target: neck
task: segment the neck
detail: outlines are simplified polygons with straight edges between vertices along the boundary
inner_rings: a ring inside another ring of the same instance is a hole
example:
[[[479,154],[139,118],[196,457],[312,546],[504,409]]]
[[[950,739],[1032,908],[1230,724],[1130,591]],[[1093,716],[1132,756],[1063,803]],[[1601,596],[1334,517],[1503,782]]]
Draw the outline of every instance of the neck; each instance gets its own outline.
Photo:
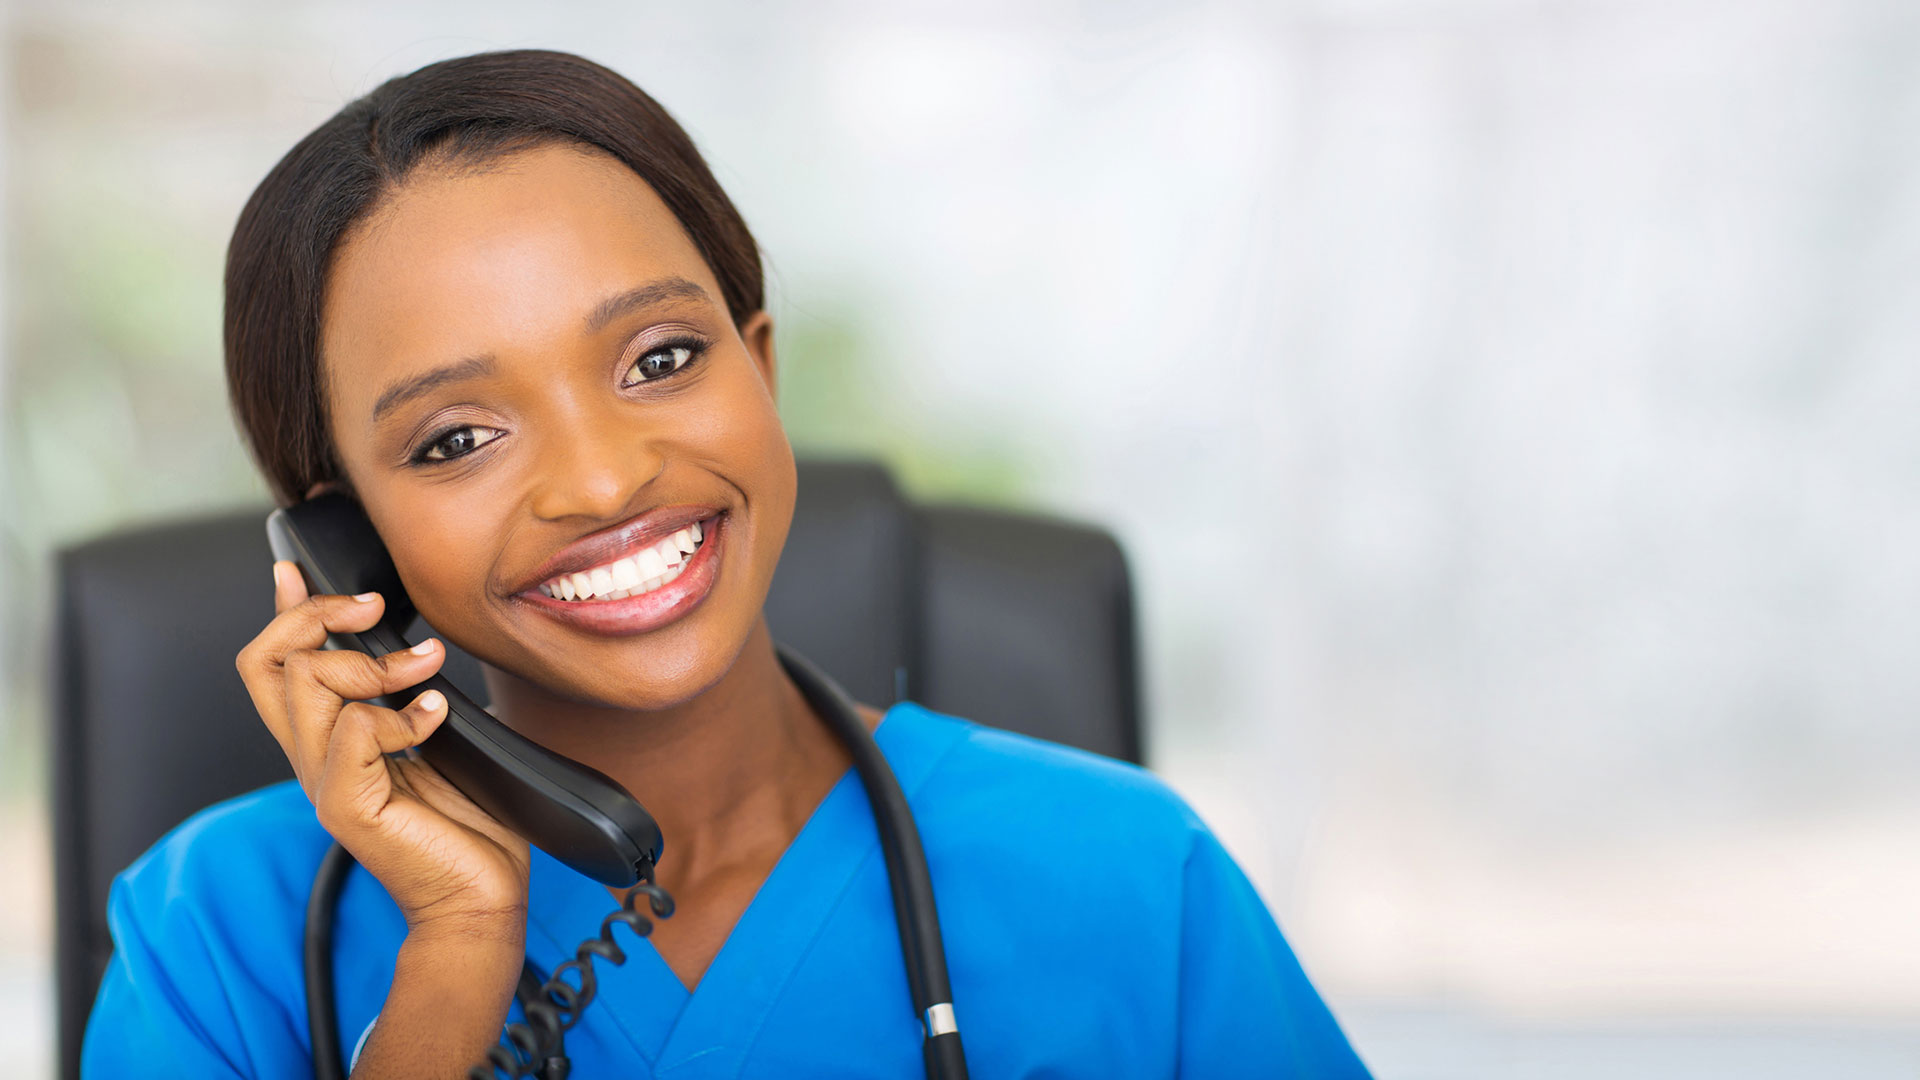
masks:
[[[599,770],[625,787],[653,814],[666,841],[661,873],[676,879],[697,878],[783,850],[852,760],[781,668],[763,617],[730,670],[710,689],[671,710],[632,713],[564,700],[537,686],[488,666],[486,673],[495,716],[511,728],[550,749]],[[860,709],[870,728],[878,722],[878,713]]]

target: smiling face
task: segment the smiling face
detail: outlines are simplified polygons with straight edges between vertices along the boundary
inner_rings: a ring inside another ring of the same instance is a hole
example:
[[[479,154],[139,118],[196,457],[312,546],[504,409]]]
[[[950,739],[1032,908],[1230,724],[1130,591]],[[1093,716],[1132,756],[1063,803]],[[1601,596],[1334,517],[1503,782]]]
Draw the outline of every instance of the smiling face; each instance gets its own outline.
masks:
[[[430,625],[477,657],[563,698],[641,711],[677,706],[712,686],[730,669],[758,620],[791,521],[796,487],[794,459],[775,408],[770,320],[757,312],[736,328],[709,267],[654,189],[613,157],[567,144],[550,144],[494,160],[478,171],[423,167],[342,240],[329,272],[321,338],[330,432],[345,476],[387,544],[409,594]],[[686,549],[697,521],[704,532],[691,556]]]

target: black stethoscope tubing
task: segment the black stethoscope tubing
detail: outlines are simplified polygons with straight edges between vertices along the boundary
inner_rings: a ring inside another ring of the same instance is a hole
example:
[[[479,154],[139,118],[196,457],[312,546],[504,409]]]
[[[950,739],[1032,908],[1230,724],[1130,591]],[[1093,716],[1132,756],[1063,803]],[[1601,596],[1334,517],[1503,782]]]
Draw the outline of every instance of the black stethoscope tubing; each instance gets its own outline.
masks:
[[[965,1080],[967,1074],[963,1050],[954,1017],[949,977],[930,876],[918,831],[901,787],[849,695],[827,675],[786,645],[775,644],[783,668],[849,751],[871,804],[887,869],[911,998],[923,1032],[923,1059],[929,1080]],[[315,1080],[345,1080],[346,1074],[338,1033],[332,960],[333,920],[339,892],[355,860],[336,842],[323,858],[310,895],[305,925],[304,963]],[[524,999],[529,971],[524,968],[519,995]]]

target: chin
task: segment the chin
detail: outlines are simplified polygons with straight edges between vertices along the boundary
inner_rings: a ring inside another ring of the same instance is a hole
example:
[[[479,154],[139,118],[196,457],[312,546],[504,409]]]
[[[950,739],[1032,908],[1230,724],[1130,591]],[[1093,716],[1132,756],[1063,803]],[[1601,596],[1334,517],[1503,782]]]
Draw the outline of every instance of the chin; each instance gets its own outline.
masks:
[[[466,650],[504,676],[554,698],[581,705],[633,712],[651,712],[676,708],[710,691],[727,676],[753,636],[761,611],[730,610],[717,590],[705,602],[675,622],[646,634],[610,637],[553,632],[550,625],[534,641],[523,634],[487,634],[492,643]]]

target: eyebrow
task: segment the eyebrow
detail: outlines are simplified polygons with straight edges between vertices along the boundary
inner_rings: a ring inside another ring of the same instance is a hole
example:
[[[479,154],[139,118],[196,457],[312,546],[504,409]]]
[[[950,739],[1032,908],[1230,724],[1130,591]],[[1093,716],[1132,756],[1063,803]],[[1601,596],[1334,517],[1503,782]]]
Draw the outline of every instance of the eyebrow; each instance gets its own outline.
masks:
[[[620,315],[673,299],[689,299],[711,302],[709,295],[700,285],[682,277],[670,277],[631,289],[603,300],[586,317],[585,330],[588,335],[597,334]],[[492,354],[478,354],[400,381],[383,392],[373,406],[372,419],[376,423],[387,412],[442,385],[493,374],[495,360]]]
[[[701,286],[687,279],[678,276],[661,279],[608,298],[594,308],[585,321],[585,332],[590,335],[598,333],[622,314],[672,299],[687,299],[711,302],[711,298]]]
[[[383,392],[373,407],[372,420],[377,423],[384,414],[408,401],[425,394],[442,385],[488,375],[494,371],[494,357],[490,354],[480,354],[429,371],[396,383]]]

